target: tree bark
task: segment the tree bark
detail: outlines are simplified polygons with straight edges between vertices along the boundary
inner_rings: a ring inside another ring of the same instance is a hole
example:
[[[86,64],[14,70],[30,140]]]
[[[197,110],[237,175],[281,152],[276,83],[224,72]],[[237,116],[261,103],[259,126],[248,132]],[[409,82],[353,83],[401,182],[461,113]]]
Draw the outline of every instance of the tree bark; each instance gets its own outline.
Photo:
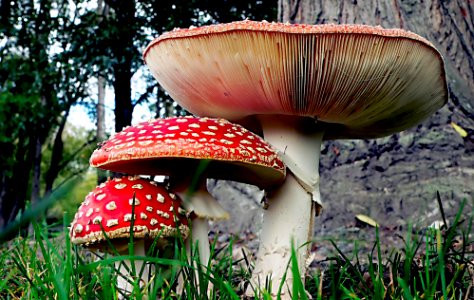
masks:
[[[62,168],[63,162],[63,157],[64,143],[62,137],[65,127],[69,113],[69,108],[68,108],[65,115],[62,118],[56,133],[53,145],[50,163],[49,162],[49,167],[46,173],[45,180],[45,189],[44,194],[46,195],[50,194],[53,188],[54,182],[58,176]]]
[[[126,0],[122,1],[110,0],[105,2],[114,9],[118,33],[112,41],[112,48],[116,61],[114,68],[114,81],[113,85],[115,94],[115,131],[119,132],[126,126],[131,125],[133,109],[131,94],[132,62],[134,54],[134,37],[136,4],[134,0]]]
[[[426,38],[434,44],[438,49],[445,59],[450,90],[459,101],[453,104],[453,109],[459,118],[458,122],[474,126],[473,116],[474,111],[474,2],[457,0],[450,1],[438,0],[419,1],[413,0],[402,1],[396,0],[359,1],[353,0],[279,0],[278,9],[279,21],[294,23],[321,24],[328,23],[347,23],[377,25],[389,28],[396,27],[412,31]]]

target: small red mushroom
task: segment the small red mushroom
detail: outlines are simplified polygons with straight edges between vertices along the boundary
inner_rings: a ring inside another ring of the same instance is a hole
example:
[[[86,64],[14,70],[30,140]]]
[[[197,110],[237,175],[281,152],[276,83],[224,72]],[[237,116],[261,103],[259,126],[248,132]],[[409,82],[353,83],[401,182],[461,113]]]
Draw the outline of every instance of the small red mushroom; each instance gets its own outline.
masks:
[[[106,240],[110,241],[117,252],[122,255],[133,254],[139,256],[146,256],[145,242],[153,242],[156,238],[160,239],[157,244],[165,243],[166,238],[180,236],[186,238],[189,232],[188,224],[185,211],[182,207],[180,198],[156,182],[143,179],[133,176],[111,179],[100,185],[87,195],[77,212],[70,228],[71,243],[112,252]],[[131,293],[132,285],[127,271],[131,266],[131,261],[123,261],[128,266],[123,268],[121,261],[117,263],[117,268],[121,274],[118,279],[118,288],[126,294]],[[130,240],[130,232],[132,228],[134,240],[134,253],[129,253],[128,244]],[[139,272],[144,266],[142,260],[135,260],[135,269]],[[148,282],[148,268],[144,268],[141,278],[144,282]]]
[[[90,162],[92,166],[123,173],[134,174],[169,175],[172,188],[186,200],[185,205],[188,210],[193,212],[196,217],[192,223],[192,239],[199,242],[200,261],[206,266],[210,256],[208,234],[209,228],[207,219],[220,219],[229,217],[226,212],[208,192],[206,188],[206,179],[211,178],[237,181],[255,185],[263,189],[276,187],[284,181],[286,173],[286,168],[276,151],[266,142],[262,138],[239,125],[231,123],[223,119],[201,118],[188,116],[153,120],[129,127],[114,135],[92,154]],[[207,163],[199,180],[195,190],[189,198],[185,195],[203,160]]]

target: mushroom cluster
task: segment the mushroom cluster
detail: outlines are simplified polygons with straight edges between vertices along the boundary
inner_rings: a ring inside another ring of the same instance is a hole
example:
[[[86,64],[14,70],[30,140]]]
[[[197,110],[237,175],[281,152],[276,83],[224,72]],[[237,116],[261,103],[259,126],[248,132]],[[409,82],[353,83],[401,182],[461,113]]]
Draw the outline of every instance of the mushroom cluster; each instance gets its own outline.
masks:
[[[269,209],[265,211],[259,251],[252,279],[255,284],[272,281],[272,292],[276,293],[285,274],[292,242],[297,250],[300,274],[304,280],[306,259],[312,234],[313,217],[321,205],[319,193],[319,157],[321,144],[324,139],[381,137],[404,130],[419,123],[444,105],[448,94],[443,60],[440,54],[429,41],[409,31],[361,25],[301,25],[247,21],[185,29],[179,29],[165,33],[150,43],[143,56],[153,75],[172,98],[189,111],[199,116],[226,118],[232,121],[254,124],[251,129],[263,133],[264,138],[278,150],[289,171],[286,181],[269,193]],[[291,291],[292,274],[287,274],[281,297],[288,298]]]
[[[215,220],[228,218],[228,214],[208,192],[206,186],[206,178],[232,180],[252,184],[263,189],[269,189],[280,185],[284,180],[286,173],[286,167],[275,150],[260,137],[241,126],[222,119],[202,118],[188,116],[151,120],[128,127],[113,136],[93,152],[90,161],[92,166],[118,172],[132,174],[165,175],[169,177],[170,188],[184,199],[184,205],[193,218],[191,224],[192,244],[197,242],[200,261],[205,267],[209,264],[210,248],[208,234],[209,230],[208,219]],[[191,245],[188,245],[188,254],[191,254]]]
[[[175,194],[170,192],[163,186],[154,181],[146,180],[133,175],[109,180],[101,184],[88,194],[78,210],[71,225],[70,234],[72,243],[115,254],[125,255],[146,256],[147,243],[162,246],[166,244],[168,238],[181,236],[184,240],[189,233],[188,223],[185,209],[182,207],[180,198]],[[115,264],[118,271],[118,287],[121,293],[128,295],[132,293],[134,279],[129,276],[129,270],[135,268],[136,274],[140,274],[141,283],[145,284],[149,281],[150,271],[150,266],[145,266],[143,260],[136,260],[133,263],[126,259],[123,265],[120,260]],[[130,237],[133,233],[134,242],[133,253],[129,247]]]

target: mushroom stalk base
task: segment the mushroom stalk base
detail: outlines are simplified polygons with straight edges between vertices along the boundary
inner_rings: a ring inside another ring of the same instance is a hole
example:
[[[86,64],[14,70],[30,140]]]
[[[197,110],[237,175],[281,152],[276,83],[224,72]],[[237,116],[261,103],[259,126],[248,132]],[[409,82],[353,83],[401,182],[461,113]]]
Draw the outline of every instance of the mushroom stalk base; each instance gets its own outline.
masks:
[[[257,255],[257,260],[252,276],[253,287],[265,288],[275,296],[280,293],[281,299],[291,299],[291,295],[293,283],[293,275],[289,265],[291,257],[291,248],[294,247],[298,263],[299,275],[303,283],[306,269],[306,260],[308,256],[312,237],[314,217],[317,208],[320,204],[319,179],[319,158],[323,132],[318,130],[314,123],[307,125],[298,118],[284,117],[261,117],[261,122],[265,139],[280,151],[289,163],[288,167],[290,171],[283,185],[268,194],[268,209],[264,211],[262,230],[260,236],[260,245]],[[254,290],[247,290],[247,296],[254,296]],[[286,276],[281,291],[279,291],[285,272]],[[272,287],[264,286],[265,282],[270,282]]]
[[[190,263],[195,269],[195,282],[198,286],[199,291],[202,284],[199,280],[199,276],[198,267],[205,272],[207,272],[207,268],[210,264],[210,257],[209,228],[208,218],[216,220],[230,218],[226,210],[209,194],[205,186],[205,180],[203,185],[202,183],[198,189],[189,196],[182,193],[182,191],[178,192],[181,198],[184,199],[184,207],[195,216],[191,223],[191,235],[186,241],[186,252]],[[178,280],[178,291],[182,293],[184,286],[185,277],[181,276]],[[210,296],[213,286],[210,281],[207,288],[207,295]],[[200,267],[197,265],[195,260],[196,256],[196,249],[198,253]]]
[[[137,279],[132,277],[132,262],[128,260],[121,261],[115,262],[115,267],[118,273],[117,282],[117,286],[119,290],[118,299],[128,299],[132,296],[134,289],[133,281],[134,283]],[[135,275],[140,278],[139,287],[145,287],[149,280],[149,276],[150,272],[149,268],[143,260],[134,260]],[[143,239],[135,240],[134,249],[134,256],[146,256],[145,243]],[[128,249],[120,252],[121,255],[129,255]],[[148,299],[145,295],[142,299]]]

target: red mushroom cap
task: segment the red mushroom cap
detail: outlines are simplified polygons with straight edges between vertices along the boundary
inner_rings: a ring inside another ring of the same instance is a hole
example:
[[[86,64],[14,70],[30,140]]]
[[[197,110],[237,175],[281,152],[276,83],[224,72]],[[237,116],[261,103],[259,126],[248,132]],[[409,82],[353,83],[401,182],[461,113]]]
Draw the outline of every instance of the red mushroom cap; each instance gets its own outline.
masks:
[[[185,238],[189,230],[185,211],[181,205],[181,201],[178,196],[170,192],[164,187],[155,182],[131,176],[113,179],[101,184],[88,194],[79,208],[71,225],[70,234],[72,242],[76,244],[93,244],[105,241],[104,231],[109,239],[130,238],[130,229],[132,217],[132,209],[133,199],[135,199],[134,210],[134,237],[153,239],[158,236],[165,238],[166,237],[181,235]]]
[[[206,169],[206,177],[233,180],[252,184],[262,187],[266,187],[280,184],[285,178],[285,166],[274,149],[260,137],[239,125],[220,119],[188,117],[174,117],[143,122],[135,126],[131,126],[116,134],[94,151],[89,162],[92,166],[123,173],[136,174],[169,175],[189,174],[195,171],[200,160],[209,160],[209,164]]]
[[[237,120],[253,115],[289,115],[315,118],[326,126],[325,138],[367,138],[383,136],[409,128],[432,114],[447,102],[448,93],[443,58],[430,42],[414,33],[403,30],[361,25],[312,25],[241,21],[231,23],[176,30],[162,35],[150,43],[144,52],[144,58],[153,75],[174,100],[193,114]]]

